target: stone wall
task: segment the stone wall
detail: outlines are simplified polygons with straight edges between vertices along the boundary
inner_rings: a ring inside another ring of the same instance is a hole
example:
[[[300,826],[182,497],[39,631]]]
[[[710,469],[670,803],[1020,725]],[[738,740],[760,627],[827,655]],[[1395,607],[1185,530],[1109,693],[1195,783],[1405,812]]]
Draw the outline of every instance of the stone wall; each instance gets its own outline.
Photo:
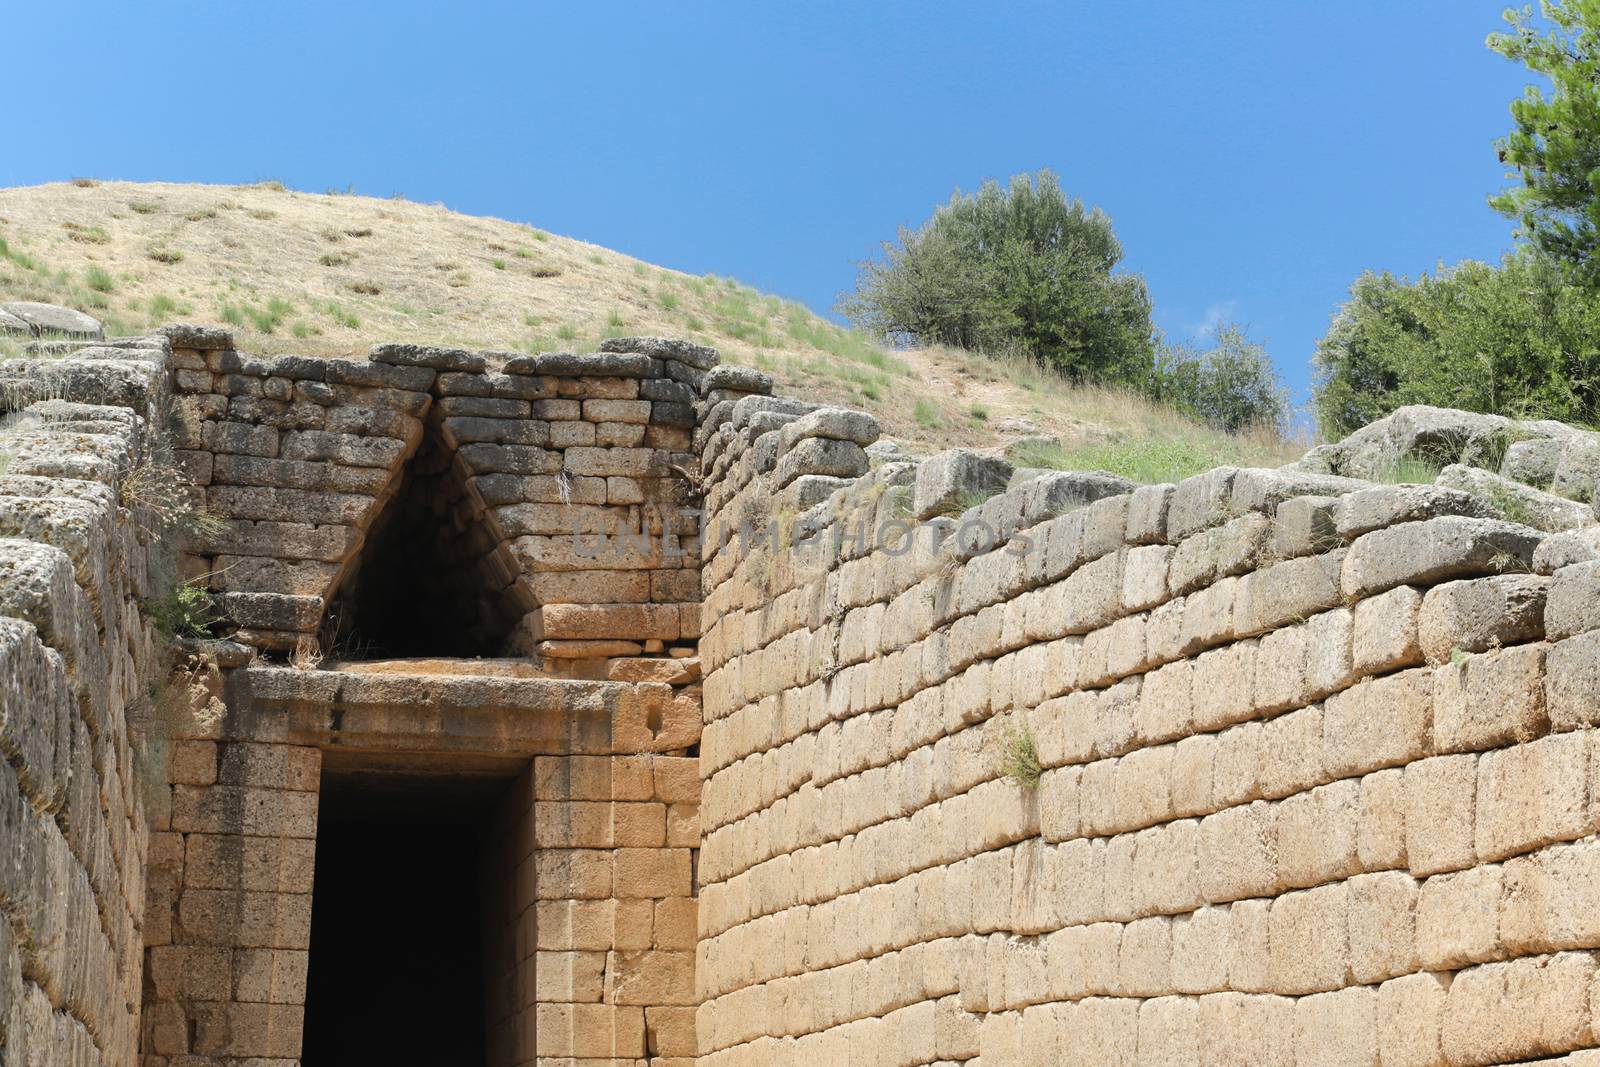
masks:
[[[40,348],[39,358],[0,364],[1,447],[9,465],[0,487],[0,623],[5,661],[0,742],[13,795],[0,900],[10,921],[0,945],[0,1062],[193,1067],[294,1064],[302,1053],[321,794],[327,767],[383,770],[392,760],[446,779],[492,771],[510,784],[482,831],[493,837],[483,879],[489,1062],[625,1062],[676,1067],[692,1059],[699,787],[698,535],[689,450],[696,403],[726,378],[710,349],[652,338],[610,342],[608,353],[529,356],[387,345],[363,359],[258,358],[236,352],[226,331],[183,326],[137,342]],[[140,612],[184,586],[214,594],[227,640],[157,641]],[[185,538],[142,505],[144,470],[168,471],[161,512],[204,507],[223,529]],[[481,624],[468,649],[429,645]],[[399,622],[375,642],[362,625]],[[407,555],[422,540],[432,556]]]
[[[160,654],[137,604],[170,575],[173,561],[159,552],[158,519],[140,502],[137,473],[150,469],[166,404],[169,348],[159,339],[78,347],[69,357],[0,362],[0,413],[10,412],[0,431],[0,754],[0,1061],[9,1065],[130,1067],[137,1062],[142,971],[148,760],[135,724],[148,719],[159,687]]]
[[[0,1058],[5,1064],[290,1067],[301,1054],[323,788],[331,772],[488,775],[498,784],[481,872],[489,1063],[671,1067],[819,1063],[1411,1065],[1593,1062],[1600,922],[1600,526],[1562,490],[1594,484],[1600,443],[1555,425],[1469,427],[1445,486],[1382,486],[1351,478],[1393,453],[1456,438],[1415,410],[1286,471],[1219,470],[1170,486],[1136,486],[1103,473],[1022,471],[973,452],[904,460],[865,415],[770,396],[770,379],[684,342],[623,338],[598,354],[530,356],[382,345],[366,361],[247,357],[221,331],[177,326],[152,339],[49,347],[0,367],[0,912]],[[158,643],[145,614],[183,581],[217,594],[232,639]],[[153,473],[175,464],[226,529],[179,552]],[[398,580],[416,601],[397,617],[389,592]]]
[[[751,397],[713,414],[702,428],[709,526],[704,542],[706,603],[698,1034],[705,1067],[809,1064],[1472,1065],[1530,1061],[1600,1045],[1591,1005],[1600,959],[1600,732],[1600,564],[1595,526],[1553,536],[1498,519],[1479,497],[1433,486],[1383,486],[1310,472],[1220,469],[1173,485],[1137,487],[1102,474],[1023,472],[969,452],[869,467],[870,419]]]
[[[227,534],[194,549],[185,576],[206,580],[253,646],[284,652],[315,638],[328,654],[374,645],[349,600],[354,588],[404,585],[401,601],[376,600],[374,614],[411,613],[426,626],[425,600],[481,585],[463,604],[440,603],[465,618],[504,615],[506,633],[479,652],[585,660],[692,648],[698,623],[697,523],[682,514],[682,480],[672,469],[688,464],[695,403],[718,355],[708,348],[651,338],[607,342],[612,350],[592,355],[492,353],[394,344],[374,346],[369,359],[258,357],[236,352],[225,330],[173,327],[180,459],[211,510],[229,522]],[[448,538],[442,568],[402,557],[398,574],[363,575],[364,545],[415,479],[433,480],[413,506],[425,509],[419,528]],[[397,654],[380,640],[363,658]],[[440,568],[455,580],[429,583]]]

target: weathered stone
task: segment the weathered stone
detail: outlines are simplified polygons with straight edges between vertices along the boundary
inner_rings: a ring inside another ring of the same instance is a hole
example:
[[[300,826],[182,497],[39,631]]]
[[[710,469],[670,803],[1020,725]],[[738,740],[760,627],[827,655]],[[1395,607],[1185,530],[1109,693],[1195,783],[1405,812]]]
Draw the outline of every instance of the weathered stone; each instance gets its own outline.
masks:
[[[709,370],[718,365],[719,357],[715,349],[672,338],[650,337],[609,338],[600,343],[599,351],[603,353],[637,353],[658,359],[673,360],[700,370]]]
[[[941,453],[925,461],[918,467],[914,491],[913,512],[917,521],[923,521],[956,509],[965,510],[975,498],[986,498],[1005,489],[1012,467],[1005,460],[966,450],[957,449]]]
[[[1454,516],[1444,516],[1417,522],[1408,522],[1362,535],[1353,543],[1343,562],[1342,587],[1347,597],[1366,597],[1403,584],[1431,584],[1451,578],[1492,575],[1528,570],[1541,535],[1535,530],[1501,521]]]
[[[1357,491],[1338,500],[1333,511],[1338,535],[1350,540],[1369,532],[1398,524],[1454,515],[1484,518],[1496,517],[1497,513],[1484,502],[1461,490],[1422,485],[1387,485]]]
[[[1591,506],[1538,490],[1481,469],[1458,464],[1446,467],[1435,481],[1437,485],[1467,492],[1485,502],[1504,519],[1549,532],[1574,529],[1595,524],[1595,512]]]
[[[1496,647],[1539,639],[1544,635],[1547,591],[1551,586],[1551,580],[1521,573],[1443,583],[1427,592],[1417,619],[1420,648],[1430,663],[1446,663],[1458,652],[1482,652]]]
[[[467,350],[408,344],[387,343],[375,345],[369,350],[369,358],[372,362],[401,366],[425,367],[444,371],[478,373],[487,369],[488,362],[484,354]]]
[[[76,338],[103,339],[104,334],[100,321],[75,309],[50,304],[21,301],[0,304],[0,308],[11,316],[26,322],[36,337],[62,336]]]

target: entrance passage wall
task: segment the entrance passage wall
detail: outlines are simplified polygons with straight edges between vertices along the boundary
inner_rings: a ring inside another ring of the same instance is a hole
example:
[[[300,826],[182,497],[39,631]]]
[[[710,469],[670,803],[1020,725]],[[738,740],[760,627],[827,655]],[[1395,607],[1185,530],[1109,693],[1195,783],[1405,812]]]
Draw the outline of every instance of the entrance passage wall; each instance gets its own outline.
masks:
[[[1523,1063],[1600,1045],[1593,1008],[1600,946],[1600,671],[1600,569],[1593,530],[1550,537],[1498,519],[1466,493],[1279,471],[1220,469],[1173,485],[1137,486],[1097,473],[1014,472],[1000,460],[961,452],[867,468],[873,426],[862,415],[747,399],[731,405],[707,428],[705,706],[699,1039],[704,1067],[790,1067],[818,1063],[1423,1065]]]
[[[137,492],[134,472],[150,469],[168,393],[168,348],[160,338],[137,342],[83,346],[70,361],[47,358],[0,362],[0,411],[16,411],[0,437],[0,921],[0,1063],[23,1065],[128,1067],[137,1061],[146,855],[145,779],[138,724],[150,717],[162,660],[154,635],[138,606],[173,568],[151,531],[159,522]]]

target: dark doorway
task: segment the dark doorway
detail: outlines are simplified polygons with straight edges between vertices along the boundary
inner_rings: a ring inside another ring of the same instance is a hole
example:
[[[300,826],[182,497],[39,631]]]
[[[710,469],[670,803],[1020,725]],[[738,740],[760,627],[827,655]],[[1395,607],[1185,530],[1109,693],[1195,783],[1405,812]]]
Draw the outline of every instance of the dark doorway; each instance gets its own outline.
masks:
[[[509,786],[499,774],[439,775],[325,769],[320,802],[303,1052],[303,1067],[485,1067],[484,873],[495,804]]]
[[[408,462],[394,497],[384,506],[348,574],[344,576],[330,606],[323,645],[336,660],[433,657],[494,657],[506,655],[515,626],[536,606],[515,578],[519,570],[499,541],[469,490],[456,456],[431,424],[415,456]]]

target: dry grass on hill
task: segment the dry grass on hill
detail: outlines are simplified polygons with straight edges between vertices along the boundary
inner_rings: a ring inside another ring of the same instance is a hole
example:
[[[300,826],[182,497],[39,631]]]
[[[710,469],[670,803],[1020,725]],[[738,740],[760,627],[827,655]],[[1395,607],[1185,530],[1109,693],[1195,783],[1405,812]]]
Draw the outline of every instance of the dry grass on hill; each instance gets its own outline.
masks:
[[[80,181],[0,190],[0,297],[67,303],[102,318],[110,333],[129,333],[176,320],[228,324],[246,351],[322,355],[362,353],[375,340],[400,340],[523,351],[590,350],[604,337],[643,334],[686,336],[716,346],[728,361],[760,367],[776,376],[780,392],[869,410],[913,452],[959,445],[994,448],[1022,436],[1055,435],[1069,446],[1058,460],[1072,463],[1078,447],[1115,448],[1141,441],[1168,441],[1197,461],[1282,464],[1294,451],[1277,439],[1229,439],[1126,392],[1076,388],[1027,367],[948,350],[892,352],[800,305],[720,277],[689,275],[520,223],[454,213],[441,206],[349,195],[301,193],[271,182],[240,186]]]

